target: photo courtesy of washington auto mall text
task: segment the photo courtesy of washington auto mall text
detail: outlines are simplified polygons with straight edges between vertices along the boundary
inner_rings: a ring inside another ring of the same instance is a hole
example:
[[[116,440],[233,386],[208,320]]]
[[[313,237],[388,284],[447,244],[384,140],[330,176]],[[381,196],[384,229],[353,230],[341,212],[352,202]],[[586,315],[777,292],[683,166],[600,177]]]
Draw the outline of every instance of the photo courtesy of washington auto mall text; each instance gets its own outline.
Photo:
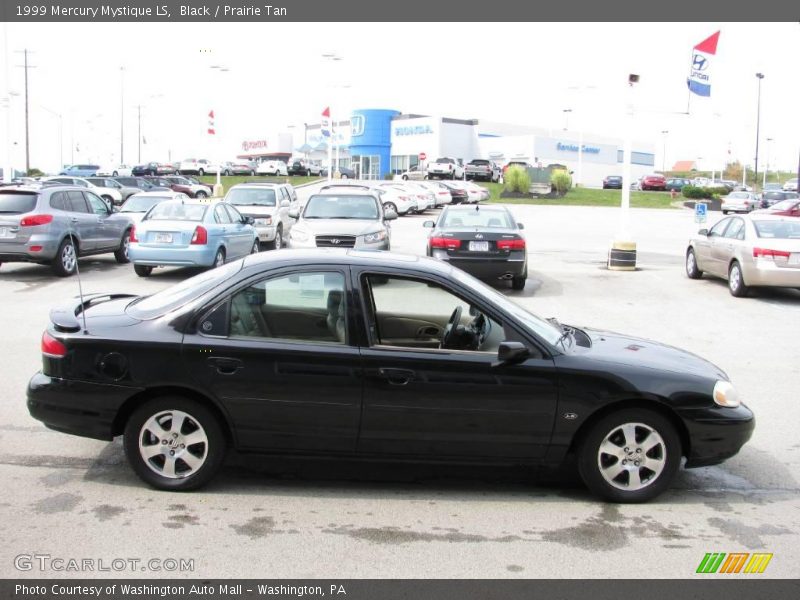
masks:
[[[800,132],[797,3],[597,2],[290,0],[2,0],[0,9],[0,519],[0,600],[100,599],[597,600],[779,600],[800,598],[800,401]]]

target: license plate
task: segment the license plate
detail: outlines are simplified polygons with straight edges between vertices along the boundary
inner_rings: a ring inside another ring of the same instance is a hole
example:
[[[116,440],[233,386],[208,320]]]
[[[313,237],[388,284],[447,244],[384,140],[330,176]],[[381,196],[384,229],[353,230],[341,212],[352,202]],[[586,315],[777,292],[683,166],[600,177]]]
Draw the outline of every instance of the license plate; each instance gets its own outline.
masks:
[[[171,234],[165,233],[155,233],[155,243],[172,243],[173,239]]]
[[[10,227],[0,227],[0,238],[6,238],[6,239],[15,237],[15,233],[12,232]]]
[[[469,250],[476,252],[487,252],[489,249],[489,241],[469,241]]]

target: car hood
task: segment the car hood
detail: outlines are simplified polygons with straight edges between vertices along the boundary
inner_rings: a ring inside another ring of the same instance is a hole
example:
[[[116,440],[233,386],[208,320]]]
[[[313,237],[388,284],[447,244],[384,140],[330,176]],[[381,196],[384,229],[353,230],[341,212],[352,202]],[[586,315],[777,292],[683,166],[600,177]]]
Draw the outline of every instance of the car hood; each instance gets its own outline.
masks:
[[[585,351],[595,360],[641,368],[685,374],[716,379],[728,380],[728,376],[722,369],[705,359],[682,349],[650,340],[607,331],[583,328],[589,336],[593,345]]]
[[[309,220],[303,219],[297,226],[308,230],[314,234],[319,234],[360,235],[370,233],[383,228],[383,224],[376,220],[346,219],[313,219]]]
[[[278,208],[274,206],[248,205],[234,205],[241,214],[247,216],[274,216]]]

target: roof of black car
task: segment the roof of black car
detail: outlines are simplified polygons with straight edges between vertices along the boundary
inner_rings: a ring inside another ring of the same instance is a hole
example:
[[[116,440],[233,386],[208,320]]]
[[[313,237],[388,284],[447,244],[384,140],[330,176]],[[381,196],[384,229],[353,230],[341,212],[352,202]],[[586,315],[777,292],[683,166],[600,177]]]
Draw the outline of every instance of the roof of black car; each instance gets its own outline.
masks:
[[[375,250],[332,249],[301,249],[281,250],[257,253],[247,256],[244,260],[244,269],[272,262],[272,266],[298,266],[310,264],[355,265],[362,266],[408,268],[417,271],[425,271],[447,276],[452,270],[451,266],[441,261],[426,257]]]

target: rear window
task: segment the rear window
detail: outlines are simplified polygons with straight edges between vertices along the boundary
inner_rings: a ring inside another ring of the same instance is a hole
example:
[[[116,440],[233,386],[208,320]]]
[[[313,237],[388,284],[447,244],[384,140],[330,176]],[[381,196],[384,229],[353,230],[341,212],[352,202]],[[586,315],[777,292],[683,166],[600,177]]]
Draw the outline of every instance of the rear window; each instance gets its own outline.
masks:
[[[452,210],[446,211],[438,226],[444,228],[464,227],[473,228],[514,228],[514,223],[510,216],[506,211],[500,210]]]
[[[156,318],[186,305],[202,296],[227,279],[231,277],[242,268],[242,261],[235,261],[224,266],[212,269],[152,295],[138,298],[131,302],[126,309],[127,314],[135,318],[144,320]]]
[[[453,164],[456,162],[451,158],[437,158],[435,162],[438,163],[448,163]]]
[[[491,163],[487,160],[478,159],[471,161],[471,163],[469,164],[476,165],[485,165],[487,166]]]
[[[759,238],[786,239],[800,239],[800,221],[768,220],[754,220],[753,223]]]
[[[165,220],[188,221],[202,221],[208,206],[193,204],[184,204],[181,202],[162,202],[155,206],[146,217],[147,220]]]
[[[35,208],[37,201],[38,194],[32,193],[4,192],[0,192],[0,214],[20,214],[30,212]]]
[[[276,206],[276,195],[274,189],[260,189],[234,188],[229,191],[225,200],[229,203],[238,206],[268,206],[272,207]]]

